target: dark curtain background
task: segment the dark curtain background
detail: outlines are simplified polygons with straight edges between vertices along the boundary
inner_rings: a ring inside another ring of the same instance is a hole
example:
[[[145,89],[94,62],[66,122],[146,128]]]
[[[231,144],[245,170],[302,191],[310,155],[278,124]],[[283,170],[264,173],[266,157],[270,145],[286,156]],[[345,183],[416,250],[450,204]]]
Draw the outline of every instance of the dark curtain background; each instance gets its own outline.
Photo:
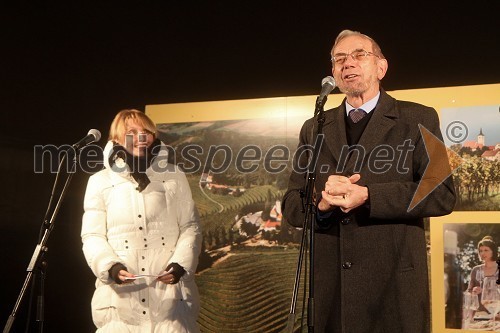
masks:
[[[0,286],[0,324],[2,328],[13,309],[26,275],[26,269],[34,250],[54,179],[54,173],[34,174],[34,145],[71,144],[84,137],[90,128],[99,129],[103,135],[100,145],[104,145],[110,123],[115,113],[124,108],[143,108],[150,104],[319,94],[321,78],[330,74],[329,52],[337,33],[346,28],[362,31],[378,40],[389,62],[389,71],[383,83],[385,90],[394,90],[463,85],[498,83],[500,78],[498,2],[478,0],[474,4],[451,1],[412,4],[402,2],[392,7],[381,3],[343,2],[249,2],[217,1],[153,4],[124,5],[120,2],[106,2],[93,5],[61,4],[51,1],[21,1],[0,7],[0,101],[1,105],[0,176],[3,187],[0,199],[0,260],[2,267]],[[83,197],[88,173],[76,172],[57,217],[48,245],[46,282],[45,332],[90,332],[94,330],[90,315],[90,303],[94,280],[81,251],[80,233]],[[22,303],[11,332],[24,332],[29,296],[29,291]]]

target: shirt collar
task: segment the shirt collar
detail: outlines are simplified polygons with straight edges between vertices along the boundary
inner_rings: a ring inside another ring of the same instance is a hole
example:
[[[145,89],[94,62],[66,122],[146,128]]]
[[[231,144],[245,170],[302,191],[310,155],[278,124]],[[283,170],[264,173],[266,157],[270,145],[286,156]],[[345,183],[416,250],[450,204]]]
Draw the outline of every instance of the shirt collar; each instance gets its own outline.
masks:
[[[380,97],[380,91],[379,91],[376,96],[362,105],[361,107],[357,108],[354,107],[347,102],[347,99],[345,103],[346,111],[347,115],[349,115],[349,112],[354,109],[363,109],[366,113],[370,113],[375,107]]]

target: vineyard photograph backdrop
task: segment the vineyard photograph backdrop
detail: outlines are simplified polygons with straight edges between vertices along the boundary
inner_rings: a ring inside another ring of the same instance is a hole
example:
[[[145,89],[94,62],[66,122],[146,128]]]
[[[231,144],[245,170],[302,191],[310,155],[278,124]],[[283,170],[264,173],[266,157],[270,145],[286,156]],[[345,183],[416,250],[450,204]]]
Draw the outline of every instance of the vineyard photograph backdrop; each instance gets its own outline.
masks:
[[[201,313],[198,321],[203,332],[282,332],[286,327],[301,236],[301,232],[282,223],[281,208],[281,199],[286,189],[291,168],[290,161],[297,147],[300,127],[305,119],[301,117],[285,120],[248,119],[182,123],[157,125],[159,138],[170,146],[170,161],[180,166],[186,173],[200,215],[203,232],[203,244],[197,274],[197,281],[201,296]],[[295,326],[301,326],[298,320]]]
[[[453,134],[444,137],[445,143],[449,149],[457,154],[449,163],[457,163],[458,159],[459,167],[454,171],[453,176],[457,197],[457,204],[454,211],[500,211],[500,110],[498,105],[472,106],[453,108],[445,108],[441,110],[441,132]]]

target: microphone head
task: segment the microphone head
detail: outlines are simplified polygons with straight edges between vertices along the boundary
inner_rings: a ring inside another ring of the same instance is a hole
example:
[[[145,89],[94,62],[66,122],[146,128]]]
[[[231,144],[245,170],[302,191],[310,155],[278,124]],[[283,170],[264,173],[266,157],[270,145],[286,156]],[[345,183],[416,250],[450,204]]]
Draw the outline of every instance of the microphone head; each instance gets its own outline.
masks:
[[[331,76],[326,76],[322,81],[322,87],[319,99],[321,102],[323,106],[325,104],[326,98],[335,87],[336,86],[334,78]]]
[[[90,129],[87,135],[92,135],[94,138],[95,139],[91,142],[96,142],[100,140],[101,138],[101,134],[99,130],[95,129]]]
[[[336,87],[336,83],[333,77],[332,76],[328,76],[324,78],[323,79],[321,85],[323,86],[327,85],[325,84],[331,85],[332,89],[332,90]]]

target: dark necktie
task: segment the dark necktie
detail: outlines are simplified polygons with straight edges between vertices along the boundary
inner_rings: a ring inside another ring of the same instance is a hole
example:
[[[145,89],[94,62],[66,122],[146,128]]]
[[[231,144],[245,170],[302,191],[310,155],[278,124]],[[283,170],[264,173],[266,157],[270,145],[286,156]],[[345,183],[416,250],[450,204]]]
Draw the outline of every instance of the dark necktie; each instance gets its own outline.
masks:
[[[356,123],[360,121],[367,113],[364,110],[360,109],[354,109],[349,112],[349,116],[354,123]]]

